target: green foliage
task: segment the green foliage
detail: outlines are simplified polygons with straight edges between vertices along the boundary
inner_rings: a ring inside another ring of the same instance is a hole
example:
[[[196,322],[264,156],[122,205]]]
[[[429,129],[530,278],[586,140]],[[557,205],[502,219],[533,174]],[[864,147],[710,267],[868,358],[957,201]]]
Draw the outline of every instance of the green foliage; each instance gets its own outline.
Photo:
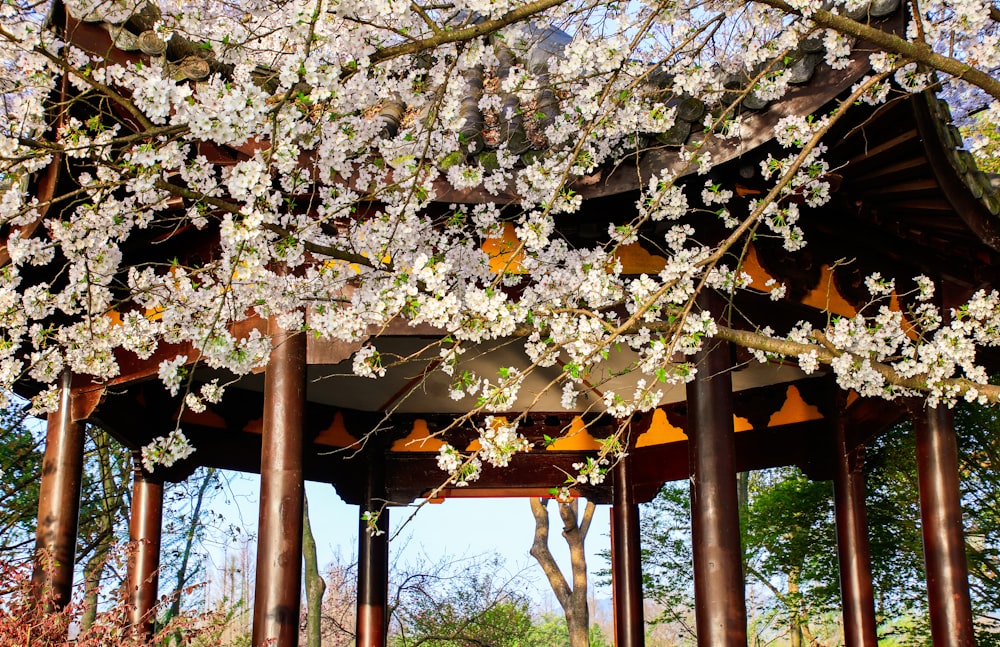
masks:
[[[997,645],[1000,641],[996,633],[1000,628],[995,620],[1000,614],[1000,487],[997,470],[1000,465],[1000,412],[995,408],[964,406],[956,409],[956,422],[966,540],[966,551],[974,612],[978,619],[977,633],[980,645]]]
[[[531,634],[531,644],[544,645],[550,645],[553,647],[569,647],[569,637],[566,620],[563,614],[545,613],[540,616],[536,621]]]
[[[535,622],[525,647],[570,647],[570,642],[566,619],[564,614],[546,613],[538,617]],[[589,633],[590,647],[611,647],[611,643],[598,624],[594,623],[590,626]]]
[[[960,129],[963,139],[973,142],[972,150],[979,168],[986,173],[1000,173],[1000,134],[995,123],[991,123],[986,117],[985,113],[978,113],[969,125],[964,126]]]
[[[654,500],[642,508],[641,525],[644,598],[658,603],[662,609],[661,613],[650,621],[656,623],[671,623],[679,625],[682,632],[694,638],[694,593],[691,563],[689,492],[687,482],[667,483]]]
[[[926,619],[926,599],[914,437],[912,426],[900,425],[872,441],[866,450],[866,500],[875,602],[880,636],[897,644],[909,644],[908,639],[920,643],[929,637]]]
[[[544,614],[536,619],[532,617],[529,597],[521,591],[526,588],[520,575],[506,576],[501,560],[496,558],[487,560],[475,559],[456,561],[445,561],[407,576],[396,597],[397,603],[392,613],[393,630],[390,637],[391,647],[569,647],[570,643],[566,620],[562,614]],[[589,630],[590,647],[611,647],[611,642],[595,622]]]
[[[394,621],[398,628],[392,643],[394,647],[529,647],[533,627],[527,595],[517,592],[510,578],[505,578],[502,564],[498,558],[489,561],[470,560],[450,563],[449,569],[411,576],[398,593],[399,603],[394,612]]]
[[[0,428],[4,441],[0,445],[0,556],[7,559],[26,556],[34,547],[35,529],[39,491],[42,455],[42,430],[28,426],[23,410],[15,407],[0,409]]]
[[[769,590],[773,594],[762,610],[768,615],[772,626],[789,626],[794,616],[805,622],[838,607],[837,568],[832,493],[829,483],[811,481],[796,468],[782,468],[751,473],[749,477],[749,504],[746,510],[745,531],[743,540],[748,580]]]
[[[419,643],[431,647],[463,646],[468,644],[485,645],[500,647],[517,647],[525,643],[524,637],[531,632],[531,618],[526,601],[500,601],[486,608],[480,608],[476,601],[461,594],[457,599],[447,601],[433,610],[426,609],[414,618],[412,632],[421,639]]]
[[[794,467],[750,473],[743,539],[748,585],[766,590],[765,601],[749,611],[761,635],[777,636],[787,631],[791,613],[798,612],[814,634],[839,622],[840,599],[836,552],[832,486],[827,482],[812,482]],[[914,434],[911,424],[901,424],[871,441],[865,450],[866,502],[880,645],[927,645],[929,637]],[[1000,645],[1000,628],[994,618],[1000,616],[1000,487],[997,468],[1000,464],[1000,416],[995,408],[957,406],[955,424],[958,443],[969,574],[979,645]],[[642,524],[645,595],[663,609],[653,621],[668,624],[681,635],[693,636],[693,583],[691,579],[690,520],[687,483],[668,484],[651,504],[644,506]]]

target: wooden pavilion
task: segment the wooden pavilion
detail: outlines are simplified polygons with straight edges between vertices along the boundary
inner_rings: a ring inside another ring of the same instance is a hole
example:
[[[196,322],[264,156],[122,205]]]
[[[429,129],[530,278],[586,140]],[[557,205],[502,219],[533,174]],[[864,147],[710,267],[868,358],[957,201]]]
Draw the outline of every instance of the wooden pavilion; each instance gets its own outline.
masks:
[[[151,474],[136,468],[130,536],[137,545],[129,570],[133,625],[150,632],[157,587],[163,482],[184,479],[199,464],[262,474],[253,644],[294,645],[299,631],[302,496],[304,480],[330,483],[341,497],[364,512],[425,497],[545,497],[620,424],[591,403],[567,413],[555,395],[542,395],[520,429],[535,445],[504,469],[484,468],[480,479],[463,488],[445,487],[436,459],[442,441],[467,449],[476,436],[464,427],[437,436],[464,410],[447,396],[447,382],[419,369],[393,371],[376,383],[348,376],[354,347],[281,331],[262,319],[248,319],[234,335],[256,328],[276,339],[267,370],[241,379],[202,414],[184,408],[155,379],[161,360],[197,353],[185,345],[163,346],[146,361],[122,354],[120,376],[101,382],[68,373],[62,379],[60,409],[49,417],[38,526],[38,548],[52,552],[54,565],[36,570],[36,582],[67,601],[72,582],[85,420],[102,426],[133,451],[180,425],[197,450],[189,459]],[[657,410],[628,424],[628,453],[603,484],[578,487],[578,494],[612,506],[615,645],[633,647],[644,644],[637,504],[651,500],[665,481],[690,478],[699,645],[745,645],[746,627],[736,485],[737,471],[797,464],[811,478],[833,480],[846,645],[852,647],[877,645],[864,501],[864,444],[907,414],[916,424],[929,605],[935,646],[974,644],[963,543],[955,440],[949,410],[904,402],[867,399],[841,392],[829,374],[806,375],[793,365],[754,363],[722,342],[700,353],[697,380],[668,392]],[[852,317],[869,299],[862,279],[874,270],[901,280],[922,273],[934,279],[943,308],[964,302],[974,290],[1000,285],[1000,199],[963,148],[945,105],[930,92],[898,96],[881,106],[854,108],[828,137],[834,198],[801,223],[810,245],[791,262],[780,246],[757,240],[737,259],[759,290],[730,300],[703,294],[698,304],[738,328],[744,321],[781,330],[802,319],[822,323],[830,313]],[[743,101],[747,137],[707,144],[719,163],[710,176],[738,188],[742,201],[766,191],[759,164],[773,150],[772,127],[783,116],[829,109],[869,69],[862,46],[845,69],[830,69],[819,47],[796,53],[797,86],[773,105],[750,94]],[[574,188],[585,197],[581,211],[558,225],[568,241],[592,243],[618,215],[634,209],[638,187],[657,169],[684,167],[676,146],[698,136],[705,106],[678,97],[679,125],[625,169],[610,169],[577,181]],[[117,62],[160,57],[193,84],[222,68],[172,40],[169,47],[149,32],[156,15],[149,5],[121,22],[97,12],[77,16],[57,5],[49,23],[77,47]],[[360,532],[357,645],[385,646],[388,563],[387,536]],[[212,256],[211,231],[153,229],[127,253],[148,253],[190,259]],[[442,334],[441,330],[394,324],[373,340],[383,350],[405,354]],[[656,272],[664,265],[656,250],[635,245],[621,255],[627,273]],[[69,189],[60,164],[53,164],[33,180],[38,195],[51,198]],[[524,361],[503,342],[478,348],[481,365],[517,366]],[[441,203],[516,200],[514,193],[461,192],[441,186]],[[900,30],[903,9],[878,1],[865,9],[872,23]],[[214,164],[234,164],[254,151],[205,144],[198,150]],[[763,286],[772,277],[790,286],[783,301],[772,303]],[[2,234],[24,237],[43,234],[37,223]],[[207,382],[218,374],[200,368],[194,380]],[[46,218],[67,217],[70,207],[50,210]],[[385,110],[386,127],[394,127],[392,110]],[[537,387],[552,378],[539,371]]]

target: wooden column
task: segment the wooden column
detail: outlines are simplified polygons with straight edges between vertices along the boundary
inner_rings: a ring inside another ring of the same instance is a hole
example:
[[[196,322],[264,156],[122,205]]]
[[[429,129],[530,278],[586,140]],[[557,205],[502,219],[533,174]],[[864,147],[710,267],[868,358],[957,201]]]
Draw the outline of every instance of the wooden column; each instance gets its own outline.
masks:
[[[160,559],[163,500],[163,481],[143,471],[136,455],[130,525],[129,529],[130,545],[128,569],[129,622],[136,637],[145,642],[151,641],[154,633]]]
[[[613,604],[615,615],[615,647],[644,647],[644,627],[640,539],[639,532],[639,508],[634,499],[630,471],[630,456],[623,456],[617,462],[614,469],[612,519],[611,528]]]
[[[928,598],[933,644],[937,647],[972,647],[975,643],[965,555],[960,496],[956,437],[954,433],[952,412],[944,407],[929,407],[922,416],[915,418],[918,473],[925,563],[927,578]]]
[[[268,325],[273,347],[265,374],[259,529],[252,643],[254,647],[292,647],[298,644],[302,557],[303,473],[303,424],[306,390],[306,342],[304,334],[282,331],[271,318]]]
[[[33,592],[37,600],[44,601],[46,611],[63,608],[71,599],[81,491],[84,436],[82,426],[74,422],[72,412],[71,374],[67,371],[61,376],[59,409],[48,415],[46,444],[40,485],[36,548],[36,560],[33,575]]]
[[[747,642],[746,615],[734,446],[730,349],[727,343],[709,340],[697,356],[697,378],[687,385],[689,454],[691,481],[691,504],[697,641],[700,647],[745,646]]]
[[[877,640],[874,597],[871,576],[871,565],[865,502],[865,487],[863,470],[864,458],[864,446],[848,450],[845,440],[845,427],[842,414],[837,416],[835,434],[835,449],[834,496],[839,570],[845,643],[846,647],[877,647]]]
[[[389,543],[388,539],[389,509],[385,507],[384,478],[384,461],[382,455],[373,455],[369,462],[368,476],[366,481],[364,504],[360,507],[357,615],[357,647],[385,647],[387,639],[387,616],[389,561]],[[372,534],[368,521],[362,516],[366,513],[378,515],[375,525],[376,532]]]

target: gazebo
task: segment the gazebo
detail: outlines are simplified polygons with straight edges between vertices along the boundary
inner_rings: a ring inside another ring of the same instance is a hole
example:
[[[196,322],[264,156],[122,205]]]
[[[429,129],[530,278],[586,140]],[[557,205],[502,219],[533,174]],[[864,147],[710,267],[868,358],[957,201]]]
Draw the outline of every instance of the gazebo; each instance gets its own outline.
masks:
[[[808,375],[786,362],[759,362],[721,339],[697,354],[698,377],[685,387],[671,387],[653,411],[626,421],[615,419],[600,402],[584,399],[569,411],[543,386],[563,369],[536,370],[525,391],[539,394],[518,428],[534,446],[502,469],[485,466],[478,479],[460,488],[437,467],[442,442],[470,452],[478,447],[470,424],[454,424],[467,409],[449,398],[447,381],[428,358],[372,382],[351,375],[351,359],[361,346],[287,332],[268,320],[250,316],[232,328],[238,338],[256,330],[274,341],[267,369],[234,382],[221,400],[196,413],[155,380],[161,362],[185,356],[191,366],[199,352],[185,344],[162,344],[147,360],[121,353],[119,375],[105,380],[63,373],[58,411],[49,415],[38,525],[38,548],[54,555],[50,565],[36,569],[37,586],[51,587],[57,602],[68,600],[72,582],[85,420],[100,425],[133,451],[181,426],[196,452],[172,466],[147,472],[137,460],[130,537],[137,543],[128,576],[134,627],[150,632],[157,589],[163,482],[185,479],[197,465],[261,473],[260,516],[253,644],[295,645],[299,628],[302,496],[304,480],[330,483],[344,500],[377,517],[379,529],[388,529],[388,507],[424,497],[548,497],[578,465],[601,454],[601,439],[623,429],[627,451],[602,482],[580,484],[571,493],[612,505],[615,645],[629,647],[644,644],[637,504],[651,500],[666,481],[690,479],[699,645],[745,645],[746,627],[736,485],[736,472],[797,464],[810,478],[833,480],[846,645],[877,645],[864,501],[864,444],[906,415],[917,427],[920,493],[934,645],[974,644],[964,553],[955,440],[948,408],[862,397],[842,390],[824,370]],[[740,246],[728,261],[748,274],[753,290],[733,296],[704,290],[697,302],[736,336],[749,322],[782,330],[803,319],[821,325],[831,316],[853,317],[869,301],[863,278],[876,270],[886,277],[931,276],[943,309],[962,303],[976,290],[996,286],[1000,252],[1000,200],[988,178],[978,171],[951,122],[947,106],[929,91],[850,111],[827,136],[832,200],[800,223],[810,244],[793,259],[780,245],[760,238]],[[795,87],[776,103],[747,92],[741,106],[746,137],[706,143],[717,163],[710,176],[737,188],[738,200],[748,201],[767,192],[759,163],[777,149],[772,128],[783,116],[831,110],[870,69],[862,47],[842,70],[827,66],[819,44],[794,55]],[[638,189],[662,168],[694,172],[677,148],[698,139],[706,105],[675,96],[678,124],[624,164],[573,181],[584,202],[578,214],[558,220],[559,231],[570,243],[591,244],[623,213],[634,211]],[[152,4],[121,18],[95,10],[77,15],[57,3],[48,23],[70,44],[112,62],[160,61],[194,84],[226,69],[208,54],[159,40],[152,28],[158,16]],[[388,535],[371,533],[360,519],[357,645],[383,647],[386,642]],[[152,229],[140,233],[123,252],[193,262],[213,255],[212,229]],[[446,332],[396,320],[369,339],[385,354],[411,355]],[[665,262],[657,248],[636,242],[619,253],[625,274],[657,273]],[[442,186],[432,210],[456,203],[517,201],[513,187],[498,194]],[[476,347],[474,365],[524,367],[525,358],[502,339]],[[63,162],[51,164],[31,180],[44,202],[71,190]],[[262,141],[231,148],[204,142],[197,151],[213,165],[235,164],[268,144]],[[901,30],[903,11],[896,3],[873,2],[864,15],[884,30]],[[42,220],[70,217],[73,209],[58,200],[37,222],[3,231],[5,237],[45,236]],[[518,262],[508,251],[517,243],[512,226],[483,245],[499,265]],[[395,129],[407,107],[389,102],[375,115]],[[227,375],[201,366],[192,375],[196,385]],[[780,301],[768,298],[770,279],[788,286]],[[531,397],[514,401],[506,415],[517,418]],[[697,223],[704,236],[720,238],[723,231]],[[542,110],[557,103],[552,93],[537,99]],[[558,50],[561,36],[553,30],[544,40]],[[525,156],[539,154],[523,134]],[[486,162],[492,150],[487,142],[477,154]],[[894,308],[906,309],[904,297],[893,297]]]

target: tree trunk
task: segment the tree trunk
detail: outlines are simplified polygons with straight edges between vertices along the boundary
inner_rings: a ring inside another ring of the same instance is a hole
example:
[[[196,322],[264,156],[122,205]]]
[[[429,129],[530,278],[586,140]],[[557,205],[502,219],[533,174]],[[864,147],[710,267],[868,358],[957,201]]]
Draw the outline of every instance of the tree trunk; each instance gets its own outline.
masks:
[[[745,542],[747,534],[747,526],[748,520],[750,495],[749,491],[750,479],[750,472],[744,471],[737,474],[737,497],[740,515],[740,532],[741,540]],[[744,586],[746,588],[747,578],[747,563],[748,555],[744,549],[742,559],[742,570]]]
[[[801,609],[801,599],[799,595],[798,569],[792,569],[788,575],[788,581],[790,629],[790,647],[803,647],[803,639]]]
[[[102,429],[91,427],[91,434],[95,445],[97,465],[100,475],[101,511],[93,544],[93,554],[84,567],[84,607],[81,619],[81,629],[86,630],[93,626],[96,619],[102,578],[114,538],[114,530],[117,519],[122,512],[125,504],[124,492],[125,480],[116,481],[112,463],[110,437]],[[130,461],[126,467],[130,468]]]
[[[317,549],[310,522],[307,497],[303,493],[303,556],[305,569],[306,625],[307,647],[321,647],[322,638],[321,633],[321,622],[323,595],[326,587],[325,582],[319,572]]]
[[[536,522],[534,539],[530,552],[542,568],[564,613],[566,619],[571,647],[589,647],[589,611],[587,595],[587,571],[585,549],[585,541],[596,506],[588,500],[581,518],[578,515],[578,500],[558,504],[560,516],[563,522],[563,536],[570,550],[572,587],[568,583],[555,561],[548,547],[549,519],[546,500],[530,499],[531,509]]]
[[[737,496],[739,508],[741,516],[741,525],[745,522],[748,511],[749,501],[749,480],[750,472],[745,471],[737,473]]]
[[[110,547],[110,533],[106,535],[107,539],[102,539],[96,546],[93,554],[84,567],[84,587],[83,610],[81,618],[81,629],[85,631],[91,628],[96,621],[101,581]]]

